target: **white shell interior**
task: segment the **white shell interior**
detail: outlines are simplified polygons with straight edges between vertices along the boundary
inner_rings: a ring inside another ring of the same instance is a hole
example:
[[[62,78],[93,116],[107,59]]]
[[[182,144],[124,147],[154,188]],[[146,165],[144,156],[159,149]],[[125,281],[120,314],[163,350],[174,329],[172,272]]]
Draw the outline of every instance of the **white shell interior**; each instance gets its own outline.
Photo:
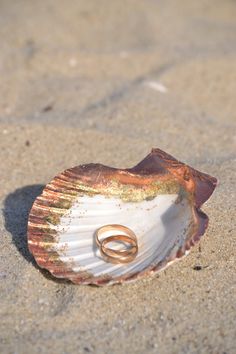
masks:
[[[178,194],[170,194],[166,195],[158,195],[153,199],[148,201],[134,202],[125,202],[118,198],[108,198],[102,195],[78,197],[71,208],[60,220],[60,224],[56,226],[50,225],[58,232],[58,242],[54,245],[53,249],[57,251],[61,260],[66,263],[69,263],[74,272],[87,271],[95,276],[99,276],[108,274],[114,277],[143,270],[149,266],[157,264],[168,256],[175,253],[184,242],[192,220],[192,214],[191,207],[187,199],[177,202],[178,198]],[[100,252],[95,242],[95,233],[96,229],[107,224],[120,224],[126,226],[135,232],[137,237],[139,250],[138,254],[134,260],[127,264],[114,264],[105,262],[100,255]]]

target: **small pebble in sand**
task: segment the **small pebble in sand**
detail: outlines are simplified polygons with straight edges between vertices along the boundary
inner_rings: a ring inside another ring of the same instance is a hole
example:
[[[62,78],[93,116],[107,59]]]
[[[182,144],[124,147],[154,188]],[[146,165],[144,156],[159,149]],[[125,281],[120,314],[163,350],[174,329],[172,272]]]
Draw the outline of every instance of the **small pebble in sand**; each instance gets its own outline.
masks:
[[[77,66],[77,62],[76,58],[70,58],[69,62],[69,66],[73,68]]]
[[[162,93],[167,93],[168,90],[162,83],[154,81],[149,81],[145,83],[145,85],[153,89]]]
[[[126,51],[122,51],[119,53],[120,57],[120,58],[125,59],[129,56],[129,53]]]
[[[53,109],[53,105],[49,104],[45,106],[42,110],[42,112],[47,112],[52,110]]]

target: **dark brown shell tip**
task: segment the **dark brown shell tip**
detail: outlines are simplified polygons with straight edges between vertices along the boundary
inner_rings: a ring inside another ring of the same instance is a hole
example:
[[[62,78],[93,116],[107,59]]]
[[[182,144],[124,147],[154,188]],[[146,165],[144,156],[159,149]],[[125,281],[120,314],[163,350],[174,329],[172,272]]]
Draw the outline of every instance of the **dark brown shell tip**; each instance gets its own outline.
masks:
[[[139,163],[129,171],[137,173],[147,175],[151,174],[166,175],[171,175],[179,181],[189,192],[193,193],[196,207],[200,207],[205,201],[209,199],[218,183],[216,178],[205,173],[199,171],[176,159],[169,154],[158,148],[152,148],[151,152]]]

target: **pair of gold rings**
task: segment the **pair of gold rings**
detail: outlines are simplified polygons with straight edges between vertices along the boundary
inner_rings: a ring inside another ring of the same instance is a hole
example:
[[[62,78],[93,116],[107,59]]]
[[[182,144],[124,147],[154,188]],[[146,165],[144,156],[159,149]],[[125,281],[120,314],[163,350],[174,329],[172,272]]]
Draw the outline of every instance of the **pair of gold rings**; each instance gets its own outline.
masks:
[[[136,256],[138,252],[138,247],[137,238],[134,232],[129,228],[122,225],[116,224],[112,224],[110,225],[105,225],[96,230],[95,237],[97,246],[99,247],[101,255],[106,262],[115,263],[128,263],[132,261]],[[108,245],[113,242],[117,243],[121,243],[126,247],[122,249],[114,249]],[[104,238],[104,234],[109,233],[110,235],[112,231],[112,235],[105,237]]]

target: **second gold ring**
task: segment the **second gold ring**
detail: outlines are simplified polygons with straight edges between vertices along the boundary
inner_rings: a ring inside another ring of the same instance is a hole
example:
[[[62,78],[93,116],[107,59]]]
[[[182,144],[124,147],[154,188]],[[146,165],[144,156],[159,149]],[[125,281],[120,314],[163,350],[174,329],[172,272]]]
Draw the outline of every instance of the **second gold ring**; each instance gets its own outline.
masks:
[[[130,229],[122,225],[116,224],[112,224],[110,225],[105,225],[99,228],[96,232],[96,242],[100,250],[102,256],[106,262],[115,263],[128,263],[132,261],[136,256],[138,252],[138,247],[137,238],[134,232]],[[125,245],[125,249],[115,249],[107,245],[113,242],[120,242]],[[103,235],[108,233],[110,235],[106,237]]]

